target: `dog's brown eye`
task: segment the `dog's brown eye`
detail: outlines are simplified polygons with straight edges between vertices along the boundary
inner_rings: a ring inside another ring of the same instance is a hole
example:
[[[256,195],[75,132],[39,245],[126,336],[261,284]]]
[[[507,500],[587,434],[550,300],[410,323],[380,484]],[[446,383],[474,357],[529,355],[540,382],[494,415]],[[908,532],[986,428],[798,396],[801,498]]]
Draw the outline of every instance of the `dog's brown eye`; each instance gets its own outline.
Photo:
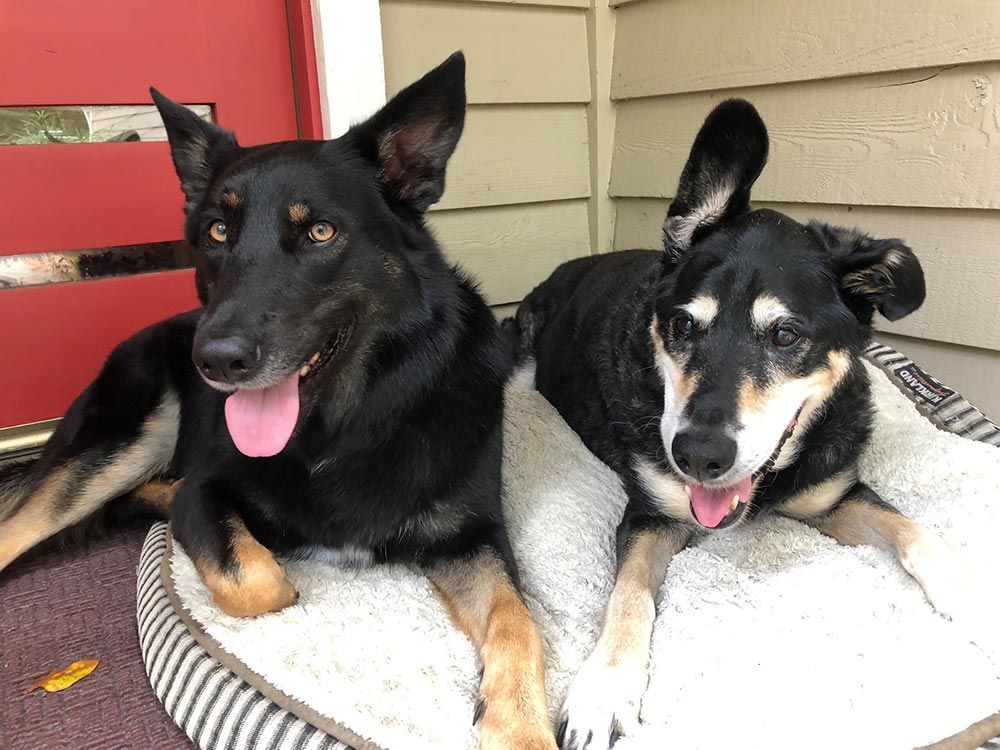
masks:
[[[782,348],[788,347],[799,341],[800,334],[790,327],[784,326],[776,328],[772,335],[772,340],[775,345]]]
[[[221,221],[216,221],[211,224],[209,228],[209,234],[212,240],[219,243],[224,243],[227,239],[227,229],[225,223]]]
[[[676,336],[684,338],[690,336],[694,329],[694,322],[692,317],[686,313],[681,313],[673,318],[673,331]]]
[[[309,231],[309,236],[312,241],[316,243],[320,243],[325,242],[333,238],[336,233],[336,229],[331,223],[322,221],[312,225]]]

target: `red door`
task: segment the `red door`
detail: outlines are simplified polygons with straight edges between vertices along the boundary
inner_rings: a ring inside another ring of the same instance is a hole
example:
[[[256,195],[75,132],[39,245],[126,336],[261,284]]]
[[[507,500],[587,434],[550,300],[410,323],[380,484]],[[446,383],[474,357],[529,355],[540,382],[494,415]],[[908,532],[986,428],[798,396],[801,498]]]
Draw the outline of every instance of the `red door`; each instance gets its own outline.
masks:
[[[0,146],[0,428],[59,417],[79,391],[93,378],[113,345],[152,322],[197,305],[189,264],[190,254],[180,242],[182,235],[182,200],[165,141],[149,140],[141,129],[108,137],[138,139],[127,142],[75,142],[45,129],[46,144]],[[168,2],[130,2],[126,0],[4,0],[0,30],[0,112],[45,119],[50,108],[65,104],[91,108],[85,122],[94,125],[93,112],[119,112],[98,105],[150,105],[150,84],[184,105],[210,105],[212,120],[235,131],[244,145],[298,137],[321,137],[308,0],[172,0]],[[63,281],[2,270],[67,263],[75,268],[72,278],[85,278],[82,258],[112,256],[119,259],[91,280]],[[150,256],[166,252],[174,269],[126,274],[122,271],[141,269]]]

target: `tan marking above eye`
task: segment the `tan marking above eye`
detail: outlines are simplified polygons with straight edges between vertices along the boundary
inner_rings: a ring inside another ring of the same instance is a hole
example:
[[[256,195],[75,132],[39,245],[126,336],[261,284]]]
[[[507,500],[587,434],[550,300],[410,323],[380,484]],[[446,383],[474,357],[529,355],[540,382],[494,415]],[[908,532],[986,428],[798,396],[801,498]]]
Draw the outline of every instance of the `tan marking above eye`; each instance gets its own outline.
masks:
[[[308,206],[300,202],[296,202],[289,206],[288,211],[289,219],[294,223],[303,223],[308,220],[310,214],[310,210]]]
[[[222,243],[226,242],[227,238],[227,228],[225,223],[221,221],[214,221],[209,228],[209,235],[215,242]]]
[[[718,302],[714,297],[707,295],[699,295],[682,307],[692,318],[696,322],[703,327],[709,326],[718,313],[719,307]]]
[[[328,241],[333,238],[336,233],[335,227],[329,222],[322,221],[313,224],[309,231],[310,238],[313,242],[320,243]]]
[[[221,203],[228,208],[236,208],[240,202],[240,197],[234,190],[227,190],[221,194]]]
[[[774,323],[790,316],[790,312],[786,305],[778,299],[768,294],[763,294],[754,301],[751,314],[753,324],[757,329],[762,331],[766,330]]]

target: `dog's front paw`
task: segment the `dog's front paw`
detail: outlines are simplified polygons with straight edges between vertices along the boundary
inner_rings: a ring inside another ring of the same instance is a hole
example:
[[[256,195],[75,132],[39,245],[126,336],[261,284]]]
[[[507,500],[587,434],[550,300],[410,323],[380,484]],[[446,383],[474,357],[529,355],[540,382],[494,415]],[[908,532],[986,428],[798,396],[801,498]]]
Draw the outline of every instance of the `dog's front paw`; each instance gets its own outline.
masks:
[[[961,554],[936,533],[923,529],[915,540],[908,545],[901,556],[902,565],[920,584],[928,600],[937,612],[947,619],[963,620],[973,615],[978,610],[976,576],[973,568]]]
[[[588,661],[577,675],[563,704],[557,730],[557,741],[563,750],[606,750],[614,745],[618,738],[631,733],[637,725],[642,694],[647,681],[645,669],[636,667],[610,666]]]
[[[475,706],[474,723],[480,724],[479,750],[557,750],[552,730],[544,714],[537,711],[526,712],[505,701],[496,701],[492,704],[482,696]]]

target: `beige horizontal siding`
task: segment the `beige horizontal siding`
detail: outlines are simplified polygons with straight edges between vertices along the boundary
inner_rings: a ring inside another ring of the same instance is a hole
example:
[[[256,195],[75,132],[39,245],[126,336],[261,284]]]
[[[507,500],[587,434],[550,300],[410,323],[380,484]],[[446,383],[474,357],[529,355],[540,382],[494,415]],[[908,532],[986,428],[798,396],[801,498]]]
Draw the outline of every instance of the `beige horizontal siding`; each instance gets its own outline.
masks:
[[[912,247],[920,259],[926,275],[928,294],[925,304],[915,313],[895,323],[877,317],[877,329],[903,335],[1000,351],[1000,305],[997,300],[1000,287],[1000,213],[989,211],[865,207],[789,204],[755,204],[783,212],[801,222],[815,219],[842,226],[857,227],[874,236],[902,238]],[[657,199],[628,199],[617,201],[615,248],[660,247],[660,230],[668,201]]]
[[[514,5],[545,6],[581,8],[586,8],[590,7],[590,0],[439,0],[450,4],[455,3],[493,4]],[[419,2],[421,0],[410,0]]]
[[[587,197],[590,193],[586,113],[584,105],[518,105],[514,106],[473,106],[469,108],[463,136],[449,166],[446,191],[443,199],[435,208],[439,209],[535,202]]]
[[[994,0],[761,0],[649,0],[622,8],[617,15],[612,97],[624,98],[835,77],[1000,59],[1000,4]]]
[[[614,251],[634,249],[662,249],[662,227],[670,199],[653,199],[623,198],[615,201],[616,212],[613,247]]]
[[[591,243],[588,207],[591,194],[589,111],[591,92],[587,22],[590,0],[384,0],[380,4],[387,93],[391,96],[459,48],[466,54],[469,107],[462,139],[448,167],[445,195],[427,218],[448,258],[458,263],[477,280],[491,305],[516,303],[564,260],[589,253]]]
[[[387,92],[391,95],[436,65],[455,50],[464,49],[467,59],[467,89],[471,103],[558,102],[586,102],[590,100],[586,14],[574,9],[503,4],[442,2],[413,2],[409,0],[383,0],[381,6]]]
[[[771,133],[771,158],[754,192],[759,200],[815,203],[985,208],[1000,208],[1000,106],[995,86],[1000,80],[1000,63],[982,63],[941,70],[880,74],[857,79],[837,79],[714,92],[691,93],[623,102],[618,105],[611,182],[612,196],[660,197],[672,193],[697,129],[711,108],[726,96],[743,95],[757,105]]]
[[[498,320],[502,320],[508,317],[511,317],[515,315],[519,305],[516,303],[510,303],[508,304],[492,305],[491,308]]]
[[[519,301],[560,263],[589,253],[589,242],[586,200],[433,212],[429,221],[449,260],[457,262],[481,283],[482,290],[491,304],[504,304]]]
[[[1000,352],[940,343],[885,333],[878,333],[876,340],[905,354],[931,375],[945,385],[957,390],[969,401],[994,422],[1000,421],[1000,389],[998,385],[1000,370]]]

